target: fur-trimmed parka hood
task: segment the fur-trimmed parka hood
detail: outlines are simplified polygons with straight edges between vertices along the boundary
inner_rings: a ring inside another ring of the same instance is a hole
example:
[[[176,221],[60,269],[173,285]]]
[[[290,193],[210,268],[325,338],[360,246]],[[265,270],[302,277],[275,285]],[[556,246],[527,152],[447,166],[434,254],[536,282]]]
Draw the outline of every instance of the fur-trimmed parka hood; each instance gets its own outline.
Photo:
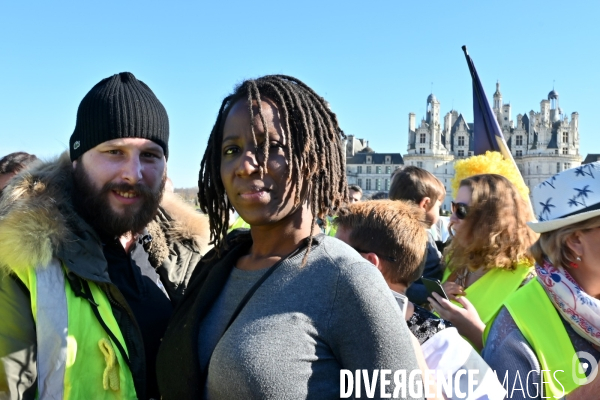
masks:
[[[25,268],[46,266],[54,256],[62,260],[65,266],[82,277],[102,281],[108,279],[101,243],[95,232],[74,210],[71,201],[72,183],[72,165],[67,152],[51,162],[36,162],[13,178],[0,199],[0,269],[15,271]],[[160,271],[161,266],[182,265],[176,258],[182,251],[195,253],[198,258],[209,250],[209,228],[208,219],[185,203],[175,194],[165,193],[155,220],[146,227],[153,238],[147,250],[151,262],[161,274],[171,275],[173,271]],[[186,271],[182,274],[188,276],[192,271]]]

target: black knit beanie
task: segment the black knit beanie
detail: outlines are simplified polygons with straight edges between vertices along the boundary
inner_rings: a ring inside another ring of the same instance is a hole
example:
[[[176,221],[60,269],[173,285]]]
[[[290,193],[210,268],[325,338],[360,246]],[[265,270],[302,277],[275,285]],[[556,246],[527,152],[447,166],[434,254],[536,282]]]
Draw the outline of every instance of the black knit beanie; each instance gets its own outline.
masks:
[[[91,89],[83,99],[78,107],[76,126],[70,140],[70,157],[72,161],[78,159],[82,154],[103,142],[119,138],[144,138],[154,141],[163,148],[164,154],[168,157],[169,124],[166,110],[149,87],[129,72],[123,72],[102,80]]]

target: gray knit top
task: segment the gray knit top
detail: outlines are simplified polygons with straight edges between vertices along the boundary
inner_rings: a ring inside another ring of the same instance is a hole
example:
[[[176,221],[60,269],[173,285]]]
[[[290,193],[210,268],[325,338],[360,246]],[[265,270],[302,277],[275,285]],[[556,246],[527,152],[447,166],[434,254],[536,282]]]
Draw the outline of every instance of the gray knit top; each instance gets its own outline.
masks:
[[[387,369],[393,371],[387,377],[392,383],[387,387],[390,394],[393,390],[393,372],[397,370],[406,370],[408,375],[411,370],[418,368],[407,327],[396,302],[379,271],[351,248],[335,238],[325,237],[313,246],[307,265],[301,266],[303,252],[285,261],[259,288],[221,339],[215,341],[214,330],[228,321],[239,301],[259,277],[256,273],[234,269],[220,295],[200,326],[199,349],[201,363],[205,362],[213,347],[205,393],[212,399],[333,399],[340,397],[340,369],[367,369],[371,376],[374,369]],[[380,398],[381,392],[378,384],[374,398]],[[362,387],[361,398],[367,395]]]

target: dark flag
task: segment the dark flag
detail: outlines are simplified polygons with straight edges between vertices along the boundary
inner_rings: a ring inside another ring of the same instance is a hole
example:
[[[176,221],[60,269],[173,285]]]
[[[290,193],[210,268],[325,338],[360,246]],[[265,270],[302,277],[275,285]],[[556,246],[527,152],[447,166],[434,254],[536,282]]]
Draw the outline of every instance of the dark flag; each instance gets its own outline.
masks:
[[[473,62],[468,53],[466,46],[462,46],[472,78],[473,88],[473,105],[474,123],[473,142],[475,155],[482,155],[489,151],[495,151],[500,152],[505,159],[511,161],[517,171],[524,185],[524,181],[508,147],[503,135],[495,114],[490,106]],[[531,205],[529,197],[525,200],[527,200]]]
[[[474,155],[483,155],[487,151],[496,151],[501,152],[506,159],[512,160],[512,156],[508,150],[505,140],[495,115],[490,106],[473,62],[467,51],[466,46],[462,46],[472,78],[473,84],[473,103],[474,125],[474,133],[473,137],[474,143]]]

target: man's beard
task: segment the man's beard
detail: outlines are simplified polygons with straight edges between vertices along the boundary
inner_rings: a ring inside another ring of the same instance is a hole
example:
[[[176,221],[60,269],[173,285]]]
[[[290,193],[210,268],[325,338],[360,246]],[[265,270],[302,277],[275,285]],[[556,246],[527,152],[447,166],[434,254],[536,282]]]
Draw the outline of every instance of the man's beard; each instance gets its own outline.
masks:
[[[96,189],[89,175],[80,161],[73,171],[74,190],[72,196],[73,204],[77,213],[102,236],[119,237],[128,232],[135,234],[141,232],[155,217],[163,194],[166,180],[166,172],[162,178],[158,191],[154,192],[146,186],[141,184],[131,185],[127,183],[107,183],[100,189]],[[140,198],[136,204],[124,207],[123,213],[116,212],[112,207],[109,200],[112,191],[127,192],[134,191]]]

